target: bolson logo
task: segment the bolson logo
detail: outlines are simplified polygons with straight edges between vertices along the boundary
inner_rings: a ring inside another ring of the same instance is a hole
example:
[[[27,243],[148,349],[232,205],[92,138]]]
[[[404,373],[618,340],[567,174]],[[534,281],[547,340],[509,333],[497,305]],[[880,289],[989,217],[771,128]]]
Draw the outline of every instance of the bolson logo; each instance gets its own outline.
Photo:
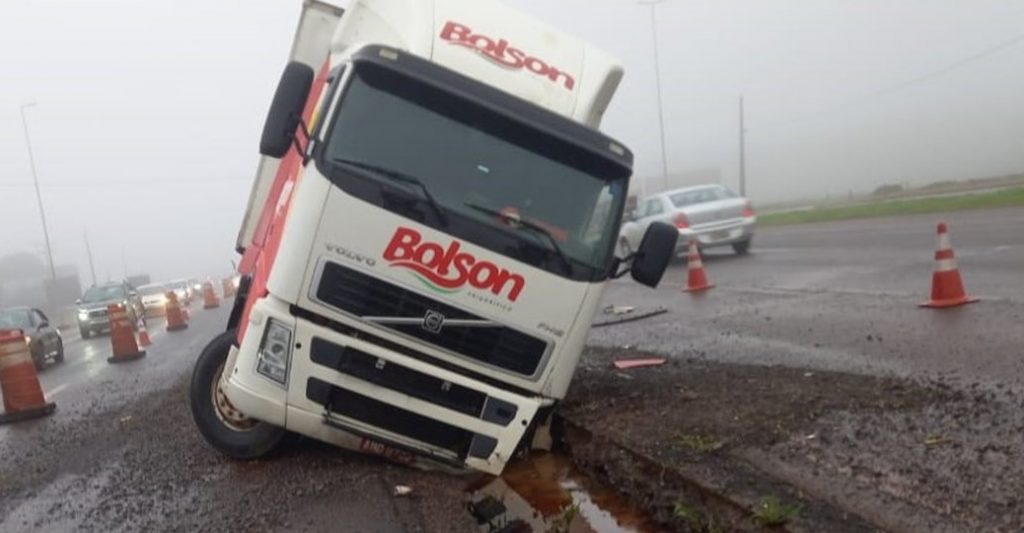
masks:
[[[468,284],[475,289],[486,290],[497,296],[504,294],[509,301],[515,302],[525,286],[524,276],[512,273],[488,261],[476,259],[470,252],[461,251],[461,244],[457,241],[452,241],[446,248],[439,244],[431,242],[424,242],[421,233],[414,229],[399,226],[383,254],[384,259],[393,267],[410,269],[432,288],[445,292],[453,292]]]
[[[571,91],[574,87],[575,81],[572,76],[549,65],[544,61],[538,58],[530,56],[518,48],[510,47],[510,43],[504,39],[496,40],[481,34],[474,34],[470,28],[464,25],[449,21],[445,25],[441,31],[440,38],[452,44],[474,49],[485,57],[501,65],[514,69],[526,69],[540,76],[546,77],[556,83],[561,77],[565,88]]]

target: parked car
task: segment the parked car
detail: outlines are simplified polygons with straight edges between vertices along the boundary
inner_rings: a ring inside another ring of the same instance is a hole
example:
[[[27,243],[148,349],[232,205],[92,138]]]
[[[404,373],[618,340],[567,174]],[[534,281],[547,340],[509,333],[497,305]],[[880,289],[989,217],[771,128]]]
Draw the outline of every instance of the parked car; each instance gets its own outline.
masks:
[[[108,304],[120,303],[126,306],[129,318],[134,327],[144,314],[144,308],[136,291],[126,282],[114,282],[90,287],[83,295],[81,299],[76,302],[78,306],[77,316],[79,329],[83,339],[87,339],[96,333],[109,330],[109,319],[107,309]]]
[[[138,287],[138,291],[146,316],[164,316],[166,309],[166,304],[167,300],[166,293],[169,289],[163,284],[155,283],[145,285]]]
[[[59,363],[64,361],[64,348],[62,338],[58,330],[50,325],[49,320],[41,310],[35,308],[19,307],[0,310],[0,329],[21,329],[29,346],[31,356],[37,369],[42,369],[48,362]]]
[[[637,249],[644,234],[652,222],[658,221],[671,224],[678,228],[680,235],[676,245],[677,254],[685,253],[691,240],[695,240],[700,248],[731,246],[738,255],[748,253],[755,230],[756,218],[751,202],[722,185],[705,185],[678,189],[660,193],[647,198],[640,202],[635,215],[625,217],[619,236],[618,251],[621,256],[627,256]]]

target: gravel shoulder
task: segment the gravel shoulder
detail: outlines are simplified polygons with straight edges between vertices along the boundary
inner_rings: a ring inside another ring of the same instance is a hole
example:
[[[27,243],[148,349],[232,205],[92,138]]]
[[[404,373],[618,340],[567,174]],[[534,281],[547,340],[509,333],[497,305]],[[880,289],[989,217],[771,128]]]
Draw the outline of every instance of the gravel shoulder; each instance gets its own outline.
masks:
[[[586,353],[562,411],[575,462],[590,475],[617,488],[670,530],[758,530],[754,512],[770,497],[800,510],[785,526],[794,531],[871,531],[879,529],[905,531],[1019,531],[1024,523],[1024,511],[1019,500],[1024,484],[1022,403],[1011,389],[940,381],[916,382],[901,379],[773,366],[717,363],[699,359],[671,358],[664,366],[617,371],[611,364],[615,358],[646,357],[652,354],[625,349],[593,348]]]

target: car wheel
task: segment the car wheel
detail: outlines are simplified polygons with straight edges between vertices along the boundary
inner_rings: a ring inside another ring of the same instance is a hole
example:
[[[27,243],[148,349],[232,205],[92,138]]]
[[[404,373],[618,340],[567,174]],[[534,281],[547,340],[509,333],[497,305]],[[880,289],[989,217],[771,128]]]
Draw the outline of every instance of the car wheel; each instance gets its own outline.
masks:
[[[751,243],[749,239],[731,244],[735,253],[739,255],[743,255],[748,254]]]
[[[80,335],[82,339],[89,339],[91,336],[91,331],[88,329],[84,328],[80,328]]]
[[[232,329],[218,335],[204,348],[195,365],[190,388],[190,401],[193,418],[201,434],[208,443],[223,454],[236,459],[252,459],[264,456],[274,451],[286,433],[285,429],[244,416],[232,406],[221,389],[221,377],[228,355],[236,336],[236,330]]]
[[[58,339],[58,348],[55,360],[58,363],[62,363],[65,358],[63,341]]]

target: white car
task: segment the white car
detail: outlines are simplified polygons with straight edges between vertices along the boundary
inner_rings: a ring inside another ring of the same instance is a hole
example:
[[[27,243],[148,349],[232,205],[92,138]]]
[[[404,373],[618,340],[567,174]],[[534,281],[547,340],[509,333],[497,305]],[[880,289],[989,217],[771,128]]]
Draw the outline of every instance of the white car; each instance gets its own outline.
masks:
[[[750,200],[743,198],[725,186],[715,184],[689,187],[663,192],[644,199],[639,204],[634,216],[626,216],[620,231],[618,251],[623,258],[637,250],[644,234],[652,222],[659,221],[674,225],[679,231],[680,236],[676,245],[676,254],[685,253],[691,240],[695,240],[701,249],[719,246],[731,246],[738,255],[747,253],[755,231],[756,219]]]
[[[149,284],[138,287],[137,291],[140,295],[146,316],[162,316],[165,312],[165,307],[167,300],[166,293],[168,289],[164,284]]]

